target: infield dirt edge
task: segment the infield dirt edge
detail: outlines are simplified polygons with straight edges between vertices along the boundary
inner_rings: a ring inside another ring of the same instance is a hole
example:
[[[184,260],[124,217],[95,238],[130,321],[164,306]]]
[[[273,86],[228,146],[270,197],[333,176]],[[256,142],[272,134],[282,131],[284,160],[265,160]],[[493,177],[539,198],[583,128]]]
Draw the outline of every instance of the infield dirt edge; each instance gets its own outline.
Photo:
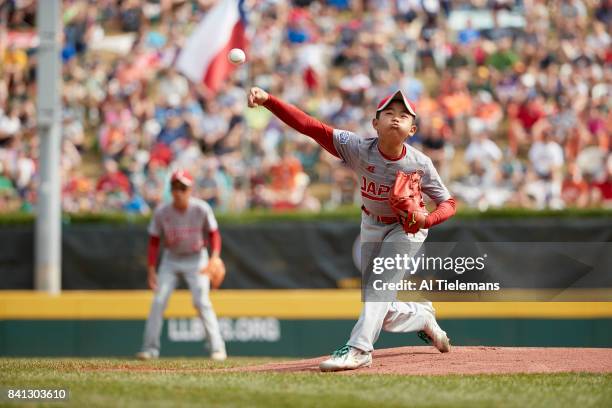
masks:
[[[334,373],[326,373],[325,375],[341,374],[346,375],[390,374],[411,375],[437,375],[462,374],[467,375],[484,374],[559,373],[569,372],[604,373],[612,373],[612,348],[556,348],[468,346],[454,347],[450,353],[441,354],[432,347],[424,346],[420,347],[405,347],[374,350],[372,367]],[[271,363],[227,369],[227,371],[238,372],[315,373],[319,373],[318,364],[328,357],[324,356],[315,358]]]

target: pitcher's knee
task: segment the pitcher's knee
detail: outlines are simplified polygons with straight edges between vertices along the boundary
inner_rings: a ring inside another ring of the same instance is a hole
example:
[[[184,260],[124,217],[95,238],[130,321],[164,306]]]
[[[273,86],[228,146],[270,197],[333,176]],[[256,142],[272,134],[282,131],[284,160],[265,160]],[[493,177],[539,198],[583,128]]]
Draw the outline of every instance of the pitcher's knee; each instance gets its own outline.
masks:
[[[193,306],[197,309],[199,310],[203,310],[210,309],[212,306],[210,302],[211,301],[207,301],[197,300],[193,302]]]
[[[164,296],[160,295],[156,295],[153,300],[153,305],[157,307],[162,307],[166,304],[167,300],[168,299]]]

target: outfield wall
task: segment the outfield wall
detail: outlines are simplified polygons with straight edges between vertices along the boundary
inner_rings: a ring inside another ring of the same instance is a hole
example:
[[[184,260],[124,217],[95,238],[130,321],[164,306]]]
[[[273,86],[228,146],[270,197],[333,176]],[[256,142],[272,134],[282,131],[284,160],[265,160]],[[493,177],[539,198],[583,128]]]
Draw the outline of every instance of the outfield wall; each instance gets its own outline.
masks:
[[[330,289],[359,287],[360,275],[355,265],[353,253],[359,230],[358,222],[326,220],[222,225],[224,244],[223,255],[228,267],[228,275],[222,290],[213,293],[212,297],[230,353],[236,355],[309,356],[325,354],[344,343],[360,310],[360,292],[354,289]],[[0,227],[0,290],[0,319],[0,356],[129,356],[139,349],[145,321],[153,294],[145,289],[147,227],[143,224],[75,224],[64,226],[63,237],[62,294],[55,297],[29,290],[33,285],[33,225],[4,225]],[[612,303],[599,302],[489,303],[435,303],[440,321],[455,345],[612,347]],[[559,219],[552,218],[452,220],[431,230],[429,241],[456,242],[468,240],[486,242],[612,242],[612,218]],[[179,290],[171,298],[162,335],[163,355],[204,355],[202,327],[195,315],[188,292]],[[421,344],[416,335],[383,333],[376,347]],[[551,272],[543,266],[542,273]]]
[[[140,348],[144,323],[152,297],[151,291],[67,291],[58,297],[30,291],[2,291],[0,295],[0,356],[131,356]],[[360,293],[355,290],[306,290],[244,291],[225,290],[212,293],[212,300],[220,319],[222,333],[227,342],[228,352],[233,355],[268,356],[315,356],[328,353],[345,342],[360,309]],[[612,303],[599,302],[561,303],[507,302],[485,303],[435,303],[440,323],[456,345],[515,346],[612,347]],[[205,356],[202,326],[195,314],[188,291],[177,291],[170,300],[162,333],[162,354],[168,356]],[[415,334],[401,334],[383,333],[377,344],[379,348],[422,344]]]
[[[281,222],[222,225],[223,254],[228,273],[222,287],[226,289],[313,289],[359,287],[360,273],[355,265],[356,250],[358,246],[359,221],[328,221]],[[146,289],[146,250],[147,241],[146,224],[75,224],[64,226],[62,237],[62,288],[71,290],[132,289]],[[612,218],[561,219],[552,218],[460,220],[451,220],[432,229],[427,242],[503,242],[505,252],[511,260],[519,249],[510,243],[517,242],[612,242]],[[0,289],[33,289],[34,234],[32,225],[0,225]],[[544,263],[541,272],[548,272]]]

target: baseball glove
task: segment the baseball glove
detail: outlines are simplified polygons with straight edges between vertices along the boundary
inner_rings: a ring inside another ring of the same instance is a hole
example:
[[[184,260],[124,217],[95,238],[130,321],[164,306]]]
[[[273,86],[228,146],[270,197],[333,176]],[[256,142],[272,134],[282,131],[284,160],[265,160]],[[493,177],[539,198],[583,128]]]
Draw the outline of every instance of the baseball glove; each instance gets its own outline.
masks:
[[[226,271],[224,263],[220,258],[211,258],[206,267],[202,269],[202,273],[208,275],[210,282],[211,289],[218,289],[221,285],[225,277]]]
[[[421,188],[421,178],[423,174],[421,171],[407,173],[398,170],[393,187],[389,195],[389,202],[393,212],[397,215],[398,219],[406,233],[414,234],[423,228],[427,214],[422,197]]]

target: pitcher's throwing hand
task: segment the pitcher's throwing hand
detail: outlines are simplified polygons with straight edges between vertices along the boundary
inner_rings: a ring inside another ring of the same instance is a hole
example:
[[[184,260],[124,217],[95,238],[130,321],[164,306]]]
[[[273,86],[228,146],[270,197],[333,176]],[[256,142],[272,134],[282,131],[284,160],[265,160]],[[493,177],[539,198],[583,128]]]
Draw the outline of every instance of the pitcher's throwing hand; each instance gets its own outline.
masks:
[[[261,89],[262,88],[254,87],[250,89],[248,97],[248,106],[251,108],[264,105],[263,104],[267,101],[269,97],[268,93]]]

